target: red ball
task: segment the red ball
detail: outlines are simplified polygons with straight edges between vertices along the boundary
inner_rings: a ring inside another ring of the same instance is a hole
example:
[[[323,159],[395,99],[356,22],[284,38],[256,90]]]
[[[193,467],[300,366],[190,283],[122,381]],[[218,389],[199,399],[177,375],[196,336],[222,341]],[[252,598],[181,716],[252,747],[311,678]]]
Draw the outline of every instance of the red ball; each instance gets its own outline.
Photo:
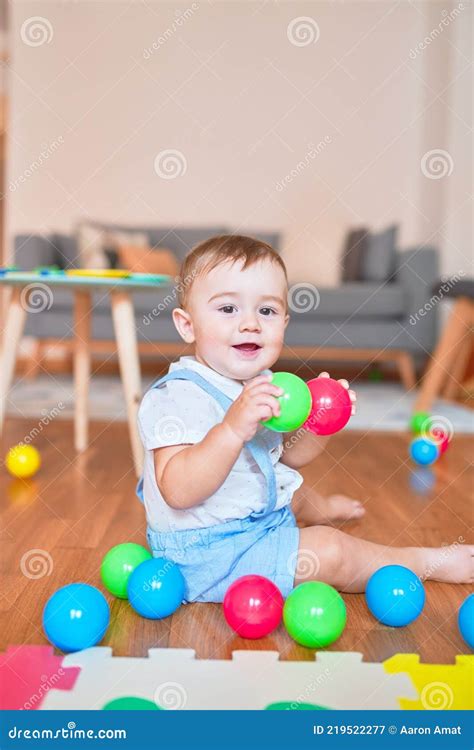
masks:
[[[303,427],[318,435],[330,435],[342,429],[350,419],[352,406],[348,391],[338,382],[332,378],[320,377],[307,381],[312,397],[312,406],[310,414]]]
[[[257,575],[246,575],[233,582],[226,592],[223,603],[223,609],[225,618],[230,627],[242,637],[252,639],[257,639],[265,636],[272,632],[281,622],[284,601],[281,593],[275,584],[267,578]]]
[[[445,432],[442,428],[438,427],[434,427],[431,432],[431,437],[438,447],[440,451],[440,454],[442,454],[446,451],[448,447],[450,442],[450,438],[449,434]]]

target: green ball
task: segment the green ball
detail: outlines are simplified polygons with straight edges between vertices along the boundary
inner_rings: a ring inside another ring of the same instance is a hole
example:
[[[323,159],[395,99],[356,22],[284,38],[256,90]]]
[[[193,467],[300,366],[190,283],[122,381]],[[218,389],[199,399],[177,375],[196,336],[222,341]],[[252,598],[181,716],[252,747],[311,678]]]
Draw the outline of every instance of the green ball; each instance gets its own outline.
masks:
[[[410,422],[410,428],[413,434],[427,433],[430,431],[431,423],[431,415],[426,412],[417,412],[412,415]]]
[[[129,576],[138,565],[152,557],[151,553],[143,546],[133,543],[124,543],[115,546],[109,550],[103,559],[100,570],[102,581],[106,589],[115,596],[119,598],[127,599],[127,584]]]
[[[309,415],[311,410],[312,402],[311,392],[305,381],[292,373],[284,372],[278,372],[273,374],[271,383],[281,388],[285,391],[278,399],[280,403],[281,413],[279,417],[273,417],[261,423],[267,428],[278,432],[288,432],[297,429],[305,422]]]
[[[147,699],[131,696],[124,696],[124,697],[113,699],[103,706],[103,710],[163,710],[157,704]]]
[[[310,581],[298,585],[290,594],[286,600],[283,611],[283,618],[284,624],[290,636],[301,645],[311,648],[324,648],[338,639],[344,630],[346,623],[346,609],[344,601],[338,592],[331,586],[322,582]]]

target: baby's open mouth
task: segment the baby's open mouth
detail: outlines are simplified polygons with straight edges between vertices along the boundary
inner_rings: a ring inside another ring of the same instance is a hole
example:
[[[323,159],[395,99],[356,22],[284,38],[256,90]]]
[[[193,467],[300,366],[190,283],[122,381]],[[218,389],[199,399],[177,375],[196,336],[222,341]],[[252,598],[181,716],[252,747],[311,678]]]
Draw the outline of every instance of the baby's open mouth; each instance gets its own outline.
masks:
[[[261,346],[255,343],[244,343],[237,345],[233,345],[233,349],[234,348],[244,351],[255,351],[261,348]]]

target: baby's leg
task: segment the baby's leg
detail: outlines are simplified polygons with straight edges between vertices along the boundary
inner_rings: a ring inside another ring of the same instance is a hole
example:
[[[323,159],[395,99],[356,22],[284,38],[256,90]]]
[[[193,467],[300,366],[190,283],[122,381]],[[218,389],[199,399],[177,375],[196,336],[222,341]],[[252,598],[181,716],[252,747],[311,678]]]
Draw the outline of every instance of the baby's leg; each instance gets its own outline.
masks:
[[[307,580],[319,580],[332,585],[340,591],[352,593],[364,592],[368,578],[379,568],[389,564],[402,564],[414,571],[420,578],[455,583],[470,583],[473,579],[474,545],[453,545],[449,547],[433,548],[411,547],[389,547],[362,540],[327,526],[314,526],[301,529],[297,571],[295,585]]]
[[[360,518],[365,514],[365,510],[359,501],[341,494],[324,497],[311,487],[305,483],[293,494],[292,508],[300,526],[310,526],[318,524],[326,524],[330,525]]]

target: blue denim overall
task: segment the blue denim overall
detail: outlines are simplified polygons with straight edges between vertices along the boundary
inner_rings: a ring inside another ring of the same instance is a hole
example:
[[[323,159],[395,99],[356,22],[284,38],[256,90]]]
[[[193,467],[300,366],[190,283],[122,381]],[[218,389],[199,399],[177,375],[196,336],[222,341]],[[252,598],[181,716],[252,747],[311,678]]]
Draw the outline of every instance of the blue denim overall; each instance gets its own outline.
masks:
[[[158,532],[148,527],[147,540],[154,556],[163,556],[179,564],[186,581],[186,601],[222,601],[228,586],[241,575],[252,574],[264,575],[274,581],[285,597],[292,588],[297,559],[299,533],[291,508],[285,507],[275,511],[277,496],[275,469],[269,455],[268,436],[265,440],[262,433],[244,444],[264,475],[267,486],[267,505],[260,511],[256,511],[246,518],[233,520],[209,527],[166,532]],[[151,388],[157,388],[171,380],[189,380],[200,386],[205,392],[214,397],[225,413],[234,401],[193,370],[184,368],[167,374],[153,383]],[[138,481],[136,492],[139,499],[143,503],[143,476]],[[276,438],[270,441],[277,445],[280,439],[277,433],[269,433]]]

